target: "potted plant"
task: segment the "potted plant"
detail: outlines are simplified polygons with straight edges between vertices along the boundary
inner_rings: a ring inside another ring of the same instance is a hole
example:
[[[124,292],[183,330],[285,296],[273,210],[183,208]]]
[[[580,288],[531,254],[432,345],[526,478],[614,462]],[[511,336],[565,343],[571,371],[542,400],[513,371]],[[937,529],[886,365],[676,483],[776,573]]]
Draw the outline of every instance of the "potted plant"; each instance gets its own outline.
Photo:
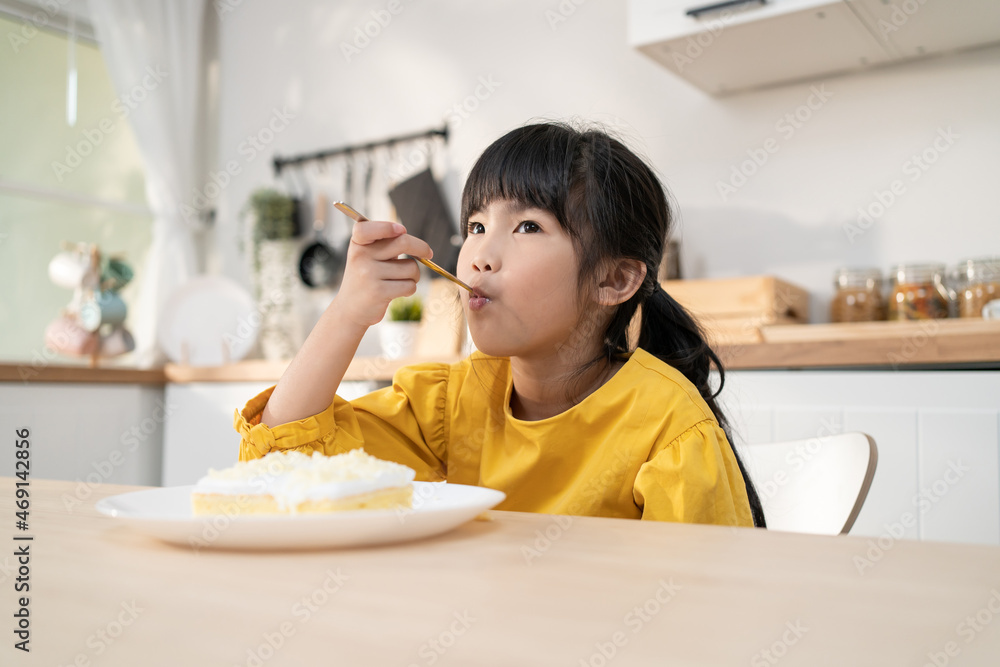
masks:
[[[252,237],[254,252],[254,270],[259,273],[261,260],[261,246],[268,241],[277,241],[294,239],[296,235],[295,212],[295,202],[291,197],[272,188],[259,188],[252,192],[244,212],[250,212],[252,223]]]
[[[259,339],[263,356],[269,360],[291,359],[297,348],[297,335],[293,313],[294,267],[296,260],[297,230],[295,201],[287,195],[272,188],[259,188],[252,193],[244,211],[250,214],[252,226],[253,264],[256,299],[261,317]]]
[[[394,359],[411,356],[415,347],[418,329],[422,316],[422,301],[419,295],[407,297],[400,297],[390,302],[387,312],[387,320],[380,323],[379,334],[383,353],[387,358]]]

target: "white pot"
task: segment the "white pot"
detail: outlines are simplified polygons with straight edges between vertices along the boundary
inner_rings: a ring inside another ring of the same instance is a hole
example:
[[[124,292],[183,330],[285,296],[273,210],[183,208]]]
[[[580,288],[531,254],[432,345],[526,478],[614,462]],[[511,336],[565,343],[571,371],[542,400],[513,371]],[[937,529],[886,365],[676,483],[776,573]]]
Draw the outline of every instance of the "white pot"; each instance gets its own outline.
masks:
[[[420,322],[410,321],[384,321],[379,324],[379,338],[384,356],[390,359],[395,359],[412,356],[415,346]]]
[[[268,360],[288,360],[294,356],[301,342],[296,324],[297,315],[294,308],[296,277],[294,271],[297,241],[293,239],[260,240],[257,249],[259,264],[256,276],[257,294],[257,308],[261,317],[260,332],[258,337],[263,357]]]

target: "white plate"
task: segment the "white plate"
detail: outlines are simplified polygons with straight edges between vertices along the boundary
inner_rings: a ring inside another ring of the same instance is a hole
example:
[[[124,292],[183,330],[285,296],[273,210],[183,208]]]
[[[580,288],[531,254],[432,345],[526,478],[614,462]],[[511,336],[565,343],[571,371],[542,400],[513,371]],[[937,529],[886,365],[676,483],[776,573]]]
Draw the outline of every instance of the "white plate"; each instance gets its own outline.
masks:
[[[457,484],[414,482],[413,510],[361,510],[305,515],[260,515],[240,517],[222,515],[194,517],[190,498],[193,486],[157,488],[112,496],[98,501],[95,508],[100,512],[120,520],[138,532],[166,541],[196,548],[263,549],[289,549],[363,546],[405,541],[436,535],[453,529],[502,502],[506,496],[503,492],[487,488]]]
[[[228,361],[236,362],[248,354],[256,342],[260,325],[260,316],[250,293],[234,281],[223,276],[200,276],[190,280],[172,293],[164,306],[157,333],[160,344],[166,354],[173,362],[183,362],[185,344],[187,348],[187,364],[194,366],[218,366]]]

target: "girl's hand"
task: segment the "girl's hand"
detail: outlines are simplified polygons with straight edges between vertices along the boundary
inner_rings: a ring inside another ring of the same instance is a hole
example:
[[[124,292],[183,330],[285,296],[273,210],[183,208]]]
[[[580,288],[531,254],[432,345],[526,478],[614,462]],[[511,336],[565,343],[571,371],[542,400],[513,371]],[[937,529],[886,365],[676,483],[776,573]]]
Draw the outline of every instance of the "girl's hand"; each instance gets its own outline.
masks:
[[[420,273],[418,263],[411,258],[397,259],[402,254],[430,259],[433,253],[428,244],[422,240],[407,234],[404,226],[398,223],[375,221],[355,222],[347,257],[345,272],[337,298],[337,310],[351,322],[359,326],[367,327],[377,324],[383,319],[390,301],[395,298],[414,294]]]

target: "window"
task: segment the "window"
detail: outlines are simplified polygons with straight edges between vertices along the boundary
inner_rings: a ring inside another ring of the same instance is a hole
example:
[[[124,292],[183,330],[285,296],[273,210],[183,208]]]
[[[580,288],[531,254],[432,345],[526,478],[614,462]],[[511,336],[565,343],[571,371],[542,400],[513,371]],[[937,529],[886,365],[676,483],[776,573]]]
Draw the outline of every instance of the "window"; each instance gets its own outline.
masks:
[[[61,249],[61,241],[97,243],[104,254],[121,254],[135,270],[135,278],[121,293],[130,309],[126,327],[132,330],[133,300],[142,276],[142,262],[151,243],[152,219],[146,204],[143,166],[135,138],[115,94],[98,46],[77,40],[75,57],[78,74],[77,121],[71,128],[67,121],[68,37],[64,34],[38,29],[31,21],[0,13],[0,202],[0,362],[49,359],[54,363],[73,363],[69,357],[53,357],[43,348],[44,330],[69,302],[73,294],[48,279],[48,263]]]

